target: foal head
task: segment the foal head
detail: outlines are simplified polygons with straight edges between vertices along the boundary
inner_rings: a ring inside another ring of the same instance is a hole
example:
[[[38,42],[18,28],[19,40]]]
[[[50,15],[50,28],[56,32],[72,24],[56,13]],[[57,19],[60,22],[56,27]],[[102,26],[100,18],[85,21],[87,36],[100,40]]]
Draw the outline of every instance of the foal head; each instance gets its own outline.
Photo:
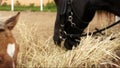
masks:
[[[5,21],[4,22],[0,21],[0,68],[15,68],[17,57],[17,55],[19,48],[15,41],[14,37],[12,35],[11,31],[14,27],[16,24],[19,17],[20,12],[19,14],[18,12],[18,14],[10,18]]]

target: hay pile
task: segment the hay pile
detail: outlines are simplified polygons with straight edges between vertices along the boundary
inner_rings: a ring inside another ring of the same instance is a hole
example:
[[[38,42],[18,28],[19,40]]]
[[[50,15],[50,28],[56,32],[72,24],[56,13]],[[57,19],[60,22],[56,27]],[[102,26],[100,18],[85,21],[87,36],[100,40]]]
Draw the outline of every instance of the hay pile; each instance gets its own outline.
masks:
[[[20,36],[18,37],[17,38],[17,42],[19,43],[20,47],[20,51],[18,57],[18,62],[17,68],[29,68],[38,67],[36,68],[45,67],[71,67],[88,68],[101,68],[116,67],[120,67],[119,60],[120,59],[118,55],[119,55],[120,43],[120,32],[119,32],[116,34],[110,34],[110,35],[106,37],[107,36],[98,36],[97,38],[90,36],[89,36],[82,38],[81,42],[79,46],[70,51],[66,51],[65,49],[61,47],[61,48],[53,44],[52,36],[51,36],[46,40],[43,38],[39,37],[39,31],[36,30],[40,29],[36,27],[40,27],[36,24],[34,24],[31,26],[27,25],[23,22],[22,22],[18,24],[16,28],[17,28],[17,32],[13,32],[16,34],[16,33]],[[113,40],[109,40],[113,37],[117,37],[117,38]],[[116,54],[117,51],[117,56]]]

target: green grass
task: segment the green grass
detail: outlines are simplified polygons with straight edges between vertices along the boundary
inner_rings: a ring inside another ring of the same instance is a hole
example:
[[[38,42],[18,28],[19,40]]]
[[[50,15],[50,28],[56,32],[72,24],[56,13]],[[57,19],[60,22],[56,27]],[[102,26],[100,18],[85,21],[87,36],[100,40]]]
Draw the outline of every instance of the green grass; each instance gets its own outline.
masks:
[[[10,6],[0,6],[0,11],[3,11],[1,10],[6,11],[10,11],[11,7],[10,9]]]
[[[28,10],[33,11],[40,11],[40,7],[38,6],[33,7],[25,6],[15,6],[14,10],[17,11],[24,11]],[[10,11],[11,10],[11,6],[0,6],[0,11]],[[56,10],[56,8],[54,8],[44,7],[43,11],[48,12],[48,11],[53,12],[57,11]]]
[[[40,11],[40,6],[33,6],[35,5],[31,6],[32,5],[28,6],[23,6],[19,5],[21,6],[16,6],[14,7],[14,11],[28,11],[26,10],[35,11]],[[48,3],[47,5],[43,7],[43,11],[45,12],[49,12],[47,11],[52,12],[56,12],[56,7],[54,3]],[[9,5],[2,5],[4,6],[0,6],[0,11],[10,11],[11,10],[11,6]]]
[[[54,3],[55,2],[50,2],[49,4],[49,1],[45,7],[44,5],[44,11],[50,11],[55,12],[56,11],[56,7]]]
[[[39,8],[40,7],[34,7],[22,6],[15,6],[14,9],[16,11],[24,11],[28,10],[35,11],[40,11]],[[11,10],[11,6],[0,6],[0,11],[10,11]]]

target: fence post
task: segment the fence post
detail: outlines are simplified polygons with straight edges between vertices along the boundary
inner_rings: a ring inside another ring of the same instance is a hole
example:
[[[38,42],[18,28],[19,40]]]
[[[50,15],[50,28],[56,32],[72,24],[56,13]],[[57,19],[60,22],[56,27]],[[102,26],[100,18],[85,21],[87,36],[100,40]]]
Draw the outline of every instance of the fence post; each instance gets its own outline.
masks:
[[[14,11],[14,0],[11,0],[11,11]]]
[[[40,0],[40,11],[43,11],[43,0]]]

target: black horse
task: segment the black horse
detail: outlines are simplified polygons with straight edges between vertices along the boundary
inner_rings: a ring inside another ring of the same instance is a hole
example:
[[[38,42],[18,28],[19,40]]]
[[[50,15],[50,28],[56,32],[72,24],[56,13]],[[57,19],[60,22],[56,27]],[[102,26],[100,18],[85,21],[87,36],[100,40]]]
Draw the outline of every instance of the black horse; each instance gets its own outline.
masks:
[[[56,44],[60,46],[62,41],[63,41],[64,38],[65,40],[64,45],[66,49],[71,50],[74,45],[76,47],[80,42],[80,37],[82,36],[80,36],[83,32],[86,27],[87,27],[89,23],[93,18],[95,14],[96,10],[102,10],[110,12],[118,16],[120,16],[120,0],[54,0],[57,7],[57,14],[54,30],[54,34],[53,38],[55,43]]]

